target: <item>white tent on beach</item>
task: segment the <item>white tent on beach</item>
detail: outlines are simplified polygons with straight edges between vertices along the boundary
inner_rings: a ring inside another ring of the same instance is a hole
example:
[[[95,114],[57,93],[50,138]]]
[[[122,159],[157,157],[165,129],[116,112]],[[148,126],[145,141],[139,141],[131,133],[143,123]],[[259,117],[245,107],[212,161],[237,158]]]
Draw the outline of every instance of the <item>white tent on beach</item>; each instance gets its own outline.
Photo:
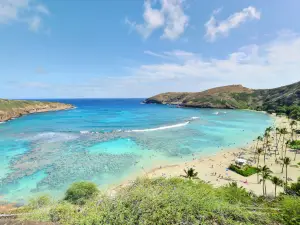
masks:
[[[235,163],[238,165],[243,165],[247,164],[247,160],[242,158],[237,158],[236,160],[235,158]]]

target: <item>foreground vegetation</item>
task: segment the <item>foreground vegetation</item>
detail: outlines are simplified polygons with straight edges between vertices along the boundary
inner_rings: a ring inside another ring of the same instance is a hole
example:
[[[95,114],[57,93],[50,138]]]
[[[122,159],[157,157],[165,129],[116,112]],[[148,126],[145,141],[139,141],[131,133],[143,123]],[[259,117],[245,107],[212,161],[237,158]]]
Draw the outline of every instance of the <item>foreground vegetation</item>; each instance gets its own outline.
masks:
[[[295,196],[282,195],[277,198],[269,199],[255,196],[236,184],[232,183],[226,186],[218,188],[214,188],[210,185],[198,179],[171,178],[169,179],[164,178],[152,179],[142,178],[144,179],[138,179],[130,185],[119,190],[114,196],[102,194],[95,190],[93,185],[89,184],[72,186],[72,195],[68,189],[65,199],[57,202],[51,201],[49,197],[43,196],[30,201],[29,205],[18,209],[19,212],[27,212],[22,219],[34,221],[50,221],[62,224],[83,224],[87,225],[91,224],[294,224],[300,224],[300,201],[299,197]],[[85,201],[77,202],[78,198]],[[83,194],[83,190],[89,194]],[[80,196],[75,196],[77,192]]]

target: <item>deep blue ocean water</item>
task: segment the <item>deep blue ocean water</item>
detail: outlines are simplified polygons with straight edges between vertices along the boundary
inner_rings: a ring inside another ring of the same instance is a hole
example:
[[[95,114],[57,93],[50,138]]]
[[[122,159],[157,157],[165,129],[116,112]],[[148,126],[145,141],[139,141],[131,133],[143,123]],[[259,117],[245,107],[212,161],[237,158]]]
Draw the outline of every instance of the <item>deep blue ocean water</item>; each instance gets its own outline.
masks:
[[[186,108],[179,108],[174,106],[141,104],[142,99],[62,99],[58,100],[51,100],[76,105],[75,109],[29,115],[0,124],[0,182],[0,201],[14,201],[21,202],[26,201],[29,197],[43,193],[49,193],[58,199],[72,182],[80,180],[90,180],[105,188],[118,183],[130,175],[164,163],[172,163],[190,159],[195,154],[206,155],[213,154],[223,149],[242,146],[246,145],[263,132],[265,128],[273,123],[273,119],[264,113],[241,110],[194,109]]]

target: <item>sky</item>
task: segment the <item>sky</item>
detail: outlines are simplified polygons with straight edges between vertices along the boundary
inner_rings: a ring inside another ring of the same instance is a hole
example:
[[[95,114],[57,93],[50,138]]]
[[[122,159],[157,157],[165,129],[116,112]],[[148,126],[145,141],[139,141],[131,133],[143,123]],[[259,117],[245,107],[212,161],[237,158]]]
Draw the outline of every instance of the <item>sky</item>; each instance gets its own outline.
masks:
[[[238,84],[251,88],[272,88],[300,81],[300,0],[283,1],[279,0],[232,0],[228,1],[220,0],[203,1],[195,0],[0,0],[0,98],[24,99],[35,98],[145,98],[162,92],[177,91],[199,91],[218,86]]]

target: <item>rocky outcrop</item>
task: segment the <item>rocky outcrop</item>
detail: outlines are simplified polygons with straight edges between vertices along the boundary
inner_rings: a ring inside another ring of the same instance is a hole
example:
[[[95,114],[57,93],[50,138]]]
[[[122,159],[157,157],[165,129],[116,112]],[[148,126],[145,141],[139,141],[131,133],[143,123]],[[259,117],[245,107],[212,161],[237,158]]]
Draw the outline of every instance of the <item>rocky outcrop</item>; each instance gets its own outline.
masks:
[[[64,110],[73,108],[74,106],[70,104],[67,104],[55,102],[46,102],[36,101],[14,100],[10,100],[0,99],[0,122],[2,122],[25,115],[35,113]]]
[[[156,95],[145,100],[144,103],[150,104],[154,103],[159,104],[168,104],[177,105],[183,107],[210,108],[239,109],[248,109],[263,110],[275,108],[279,106],[289,106],[294,104],[299,105],[300,103],[300,82],[298,82],[293,84],[273,89],[251,89],[244,87],[241,85],[232,85],[214,88],[201,92],[190,93],[186,92],[170,92]]]

